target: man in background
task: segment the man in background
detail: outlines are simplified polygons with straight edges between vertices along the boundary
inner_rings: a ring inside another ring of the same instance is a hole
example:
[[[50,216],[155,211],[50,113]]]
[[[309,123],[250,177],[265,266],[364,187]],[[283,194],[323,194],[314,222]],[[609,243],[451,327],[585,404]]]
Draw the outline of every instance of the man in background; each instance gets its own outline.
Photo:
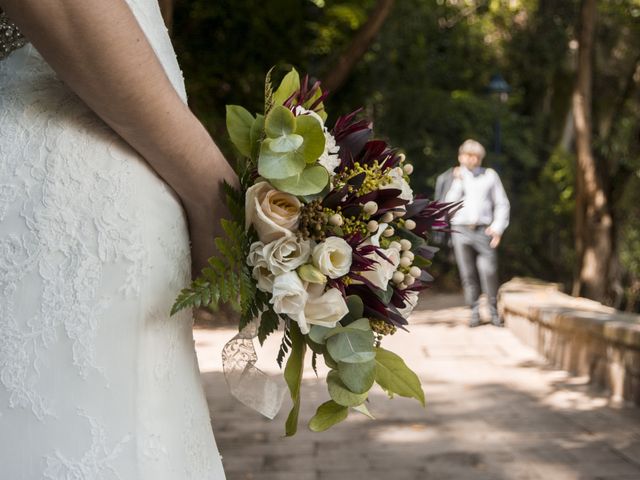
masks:
[[[510,204],[498,175],[493,169],[481,167],[481,163],[486,153],[484,148],[478,141],[468,139],[460,147],[458,153],[459,166],[449,170],[439,177],[436,186],[436,198],[448,202],[463,201],[463,206],[452,218],[452,242],[466,302],[471,308],[470,328],[480,325],[479,298],[481,291],[487,296],[492,324],[496,326],[503,326],[497,311],[498,270],[496,249],[500,243],[502,235],[509,222]]]

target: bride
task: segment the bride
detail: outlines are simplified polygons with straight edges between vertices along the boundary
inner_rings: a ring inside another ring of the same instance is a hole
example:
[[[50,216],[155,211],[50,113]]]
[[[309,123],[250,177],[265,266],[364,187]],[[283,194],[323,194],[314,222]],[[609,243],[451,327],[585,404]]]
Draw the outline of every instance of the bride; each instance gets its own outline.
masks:
[[[221,179],[236,183],[235,176],[209,135],[187,108],[183,80],[155,0],[0,0],[0,89],[0,478],[10,480],[62,479],[183,480],[223,480],[224,474],[212,432],[193,344],[191,316],[185,312],[169,318],[168,313],[177,292],[189,282],[192,268],[199,270],[213,251],[216,221],[224,213],[218,190]]]

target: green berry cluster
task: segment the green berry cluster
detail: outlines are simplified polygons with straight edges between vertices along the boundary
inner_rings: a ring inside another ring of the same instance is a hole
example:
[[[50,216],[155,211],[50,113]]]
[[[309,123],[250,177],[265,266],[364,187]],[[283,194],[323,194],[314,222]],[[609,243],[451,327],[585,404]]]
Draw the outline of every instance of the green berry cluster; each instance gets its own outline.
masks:
[[[374,191],[379,190],[381,186],[388,184],[392,180],[388,174],[389,169],[388,168],[383,171],[377,159],[371,165],[363,165],[358,162],[354,163],[353,168],[345,170],[334,177],[334,185],[344,185],[351,178],[364,172],[366,175],[363,183],[357,191],[357,195],[361,196]],[[348,192],[353,193],[354,189],[350,187]]]
[[[377,334],[381,336],[392,335],[397,331],[397,327],[388,323],[383,320],[377,319],[370,319],[370,324],[373,331]]]

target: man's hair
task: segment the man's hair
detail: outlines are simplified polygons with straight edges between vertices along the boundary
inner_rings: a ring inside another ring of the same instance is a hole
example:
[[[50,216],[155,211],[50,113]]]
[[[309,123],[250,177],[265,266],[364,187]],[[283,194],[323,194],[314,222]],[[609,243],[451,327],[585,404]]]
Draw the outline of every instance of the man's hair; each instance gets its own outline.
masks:
[[[458,154],[468,154],[477,156],[481,162],[483,160],[486,154],[485,148],[478,141],[471,139],[466,139],[459,148]]]

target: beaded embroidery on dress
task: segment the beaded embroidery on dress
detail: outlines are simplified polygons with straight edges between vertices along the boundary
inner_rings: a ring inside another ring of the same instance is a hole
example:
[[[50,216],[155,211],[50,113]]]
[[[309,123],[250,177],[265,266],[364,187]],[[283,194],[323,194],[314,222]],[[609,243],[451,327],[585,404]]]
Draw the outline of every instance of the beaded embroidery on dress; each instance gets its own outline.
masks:
[[[144,161],[61,82],[32,45],[27,43],[5,17],[0,15],[3,59],[0,63],[0,343],[0,478],[15,480],[183,480],[224,480],[224,473],[213,435],[194,348],[190,313],[168,316],[174,297],[190,280],[190,256],[187,225],[179,200]],[[128,0],[130,6],[177,91],[186,102],[182,76],[155,0]]]
[[[13,22],[11,22],[4,12],[0,9],[0,60],[4,59],[13,51],[23,46],[27,43],[26,40],[17,27]]]

